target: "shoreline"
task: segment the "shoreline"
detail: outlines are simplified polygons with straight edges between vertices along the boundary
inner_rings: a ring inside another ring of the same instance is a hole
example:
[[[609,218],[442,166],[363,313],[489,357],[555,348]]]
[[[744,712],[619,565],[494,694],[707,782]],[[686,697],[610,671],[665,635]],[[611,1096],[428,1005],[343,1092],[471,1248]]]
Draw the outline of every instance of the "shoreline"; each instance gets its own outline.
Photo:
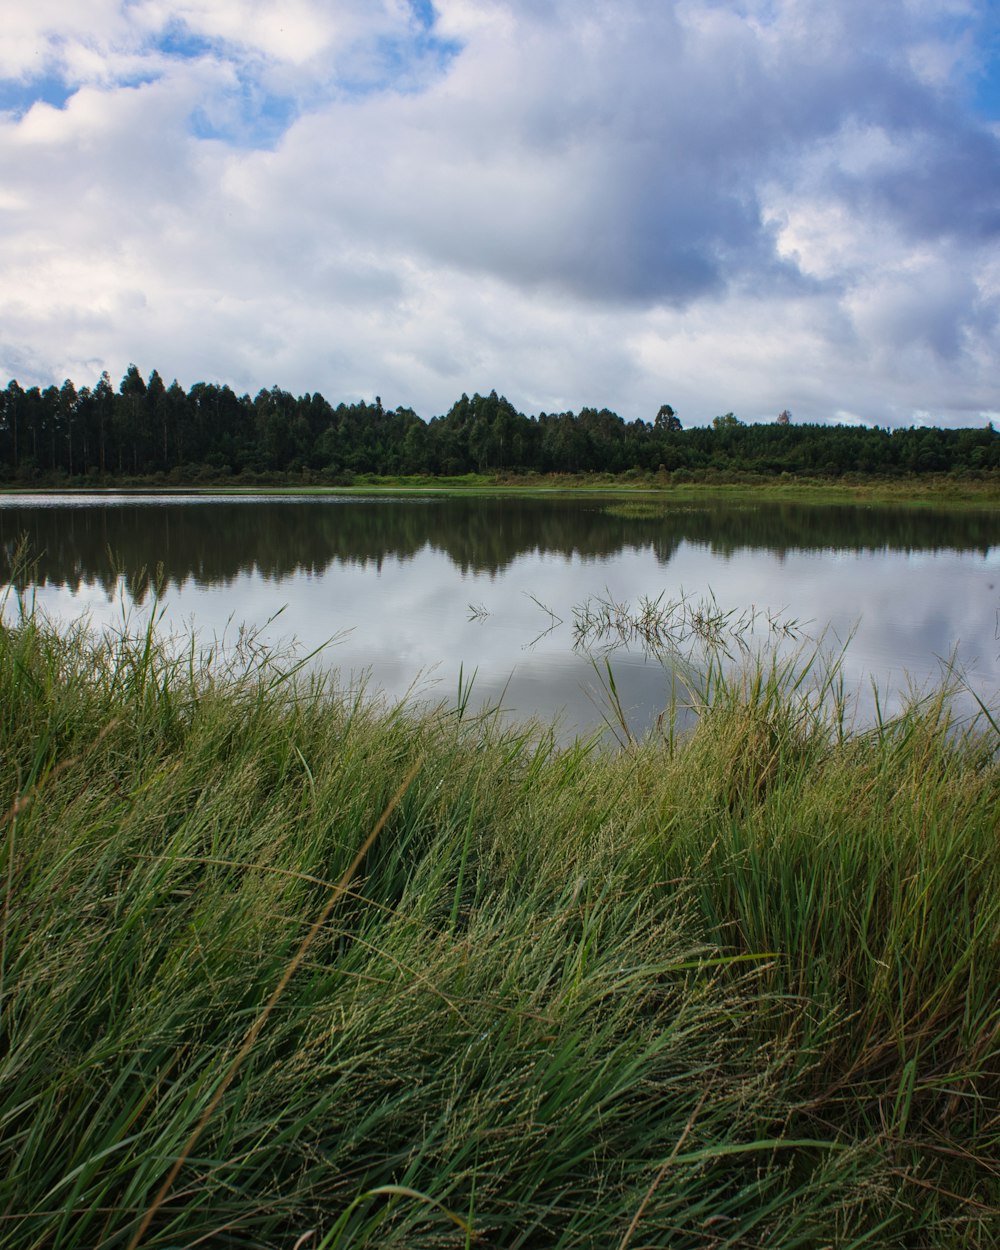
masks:
[[[458,478],[382,478],[361,474],[348,484],[329,484],[312,480],[275,482],[249,481],[243,484],[231,477],[193,479],[187,483],[127,479],[120,484],[104,482],[97,485],[72,484],[0,485],[0,500],[28,495],[74,495],[103,496],[154,495],[166,497],[177,495],[288,497],[292,496],[428,496],[442,497],[517,496],[529,497],[580,496],[658,502],[760,503],[851,504],[862,506],[1000,508],[1000,476],[982,479],[927,475],[902,478],[807,479],[803,478],[686,481],[675,483],[655,479],[638,481],[595,474],[513,478],[468,475]]]

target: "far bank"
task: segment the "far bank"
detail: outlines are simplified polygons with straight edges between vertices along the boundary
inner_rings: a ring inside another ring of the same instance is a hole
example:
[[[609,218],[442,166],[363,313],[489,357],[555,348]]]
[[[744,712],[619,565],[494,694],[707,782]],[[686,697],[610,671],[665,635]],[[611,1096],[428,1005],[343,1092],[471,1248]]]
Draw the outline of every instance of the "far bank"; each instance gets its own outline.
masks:
[[[837,504],[993,508],[1000,506],[1000,474],[993,472],[958,474],[917,474],[898,477],[858,474],[828,477],[681,470],[665,472],[514,474],[467,474],[452,476],[355,474],[308,470],[293,472],[219,472],[204,466],[192,466],[189,470],[145,475],[42,476],[0,484],[0,494],[83,492],[116,494],[140,492],[284,495],[321,494],[547,495],[555,493],[598,494],[665,504],[712,500],[738,502],[799,502],[813,504]]]

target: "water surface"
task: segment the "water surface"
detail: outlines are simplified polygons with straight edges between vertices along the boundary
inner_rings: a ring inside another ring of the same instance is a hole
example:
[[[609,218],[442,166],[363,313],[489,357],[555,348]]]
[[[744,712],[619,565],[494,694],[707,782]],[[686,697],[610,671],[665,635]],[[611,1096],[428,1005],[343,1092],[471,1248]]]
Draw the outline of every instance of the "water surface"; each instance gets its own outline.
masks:
[[[671,696],[672,668],[641,645],[581,647],[572,625],[582,603],[610,600],[635,608],[643,599],[699,603],[711,596],[722,611],[757,615],[744,640],[755,648],[773,637],[767,619],[796,623],[799,645],[822,636],[824,648],[835,651],[850,639],[842,663],[847,686],[858,693],[860,718],[874,714],[873,682],[885,709],[895,710],[909,689],[938,683],[944,662],[954,662],[980,697],[994,704],[1000,687],[1000,514],[792,504],[678,506],[644,519],[619,515],[620,501],[584,496],[478,498],[240,497],[102,495],[0,497],[0,548],[10,554],[24,534],[37,558],[34,575],[21,583],[47,614],[66,620],[86,613],[96,626],[121,623],[123,611],[138,625],[151,607],[150,574],[162,567],[162,629],[232,640],[240,624],[261,628],[265,640],[323,651],[315,662],[337,668],[343,684],[363,680],[395,699],[408,694],[450,701],[474,672],[474,700],[499,701],[514,715],[561,719],[563,736],[591,732],[608,709],[600,675],[607,658],[634,731],[648,729]]]

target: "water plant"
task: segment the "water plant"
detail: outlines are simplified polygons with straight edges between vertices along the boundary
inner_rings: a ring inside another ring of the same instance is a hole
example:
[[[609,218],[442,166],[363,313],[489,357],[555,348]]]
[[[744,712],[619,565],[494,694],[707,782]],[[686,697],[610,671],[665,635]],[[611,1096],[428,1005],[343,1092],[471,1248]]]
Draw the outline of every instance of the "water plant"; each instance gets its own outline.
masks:
[[[755,607],[723,609],[711,591],[695,600],[682,590],[676,598],[667,598],[665,591],[654,597],[641,595],[636,604],[616,600],[610,591],[588,597],[573,607],[574,647],[589,652],[608,652],[637,643],[647,651],[665,658],[690,656],[695,646],[703,662],[711,662],[712,658],[738,650],[744,656],[748,656],[752,641],[763,630],[764,640],[785,639],[800,640],[803,636],[801,623],[784,612]]]

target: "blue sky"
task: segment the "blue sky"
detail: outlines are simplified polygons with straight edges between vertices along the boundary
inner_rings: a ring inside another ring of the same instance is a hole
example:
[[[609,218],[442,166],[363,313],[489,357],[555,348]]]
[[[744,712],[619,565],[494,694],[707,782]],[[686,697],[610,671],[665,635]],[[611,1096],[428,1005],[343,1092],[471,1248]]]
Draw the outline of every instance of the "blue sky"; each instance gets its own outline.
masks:
[[[35,103],[42,102],[57,108],[62,108],[75,90],[75,86],[69,83],[59,74],[54,73],[23,81],[11,77],[0,81],[0,112],[9,112],[18,120]]]
[[[973,80],[973,98],[975,111],[989,121],[1000,122],[1000,6],[992,5],[997,28],[986,39],[982,48],[983,56],[983,64]]]
[[[750,421],[790,408],[797,420],[975,424],[1000,417],[1000,8],[996,0],[856,0],[625,1],[571,0],[181,0],[39,0],[6,18],[0,65],[0,380],[92,383],[104,367],[119,378],[130,361],[182,381],[219,380],[250,391],[274,384],[345,399],[377,395],[434,416],[465,391],[498,389],[527,412],[599,405],[648,419],[667,401],[691,424],[731,410]]]

